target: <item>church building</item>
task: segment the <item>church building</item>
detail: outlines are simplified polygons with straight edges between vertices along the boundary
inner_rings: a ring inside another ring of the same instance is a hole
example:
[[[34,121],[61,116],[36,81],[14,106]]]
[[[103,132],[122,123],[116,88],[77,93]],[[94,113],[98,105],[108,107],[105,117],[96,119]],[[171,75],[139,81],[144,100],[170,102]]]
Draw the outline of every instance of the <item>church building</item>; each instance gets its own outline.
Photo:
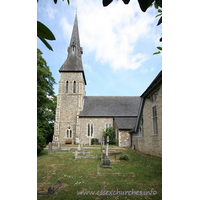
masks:
[[[54,126],[53,145],[57,145],[58,141],[62,144],[76,144],[79,139],[84,144],[90,144],[92,138],[97,138],[101,143],[103,132],[107,127],[113,127],[115,131],[115,136],[117,141],[117,145],[123,147],[130,147],[135,144],[134,138],[138,136],[135,130],[137,123],[139,123],[138,114],[142,115],[141,109],[141,105],[143,101],[143,96],[86,96],[85,86],[87,85],[82,62],[83,49],[80,45],[77,16],[77,13],[75,17],[69,48],[68,46],[68,55],[66,60],[59,70],[60,73],[59,90],[57,97],[57,104],[55,122]],[[136,149],[137,145],[135,145]]]

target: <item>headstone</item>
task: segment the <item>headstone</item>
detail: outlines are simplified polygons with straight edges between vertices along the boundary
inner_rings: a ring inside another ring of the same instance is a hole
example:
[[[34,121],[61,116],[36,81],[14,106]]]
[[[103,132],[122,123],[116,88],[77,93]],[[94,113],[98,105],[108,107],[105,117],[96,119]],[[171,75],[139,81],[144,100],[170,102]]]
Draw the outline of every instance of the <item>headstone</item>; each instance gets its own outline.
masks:
[[[107,144],[106,153],[106,157],[108,157],[108,148],[109,140],[109,136],[107,136]]]
[[[78,155],[78,152],[76,150],[75,153],[75,159]]]
[[[52,144],[53,143],[49,142],[48,149],[48,154],[52,153]]]
[[[85,151],[83,151],[83,156],[85,156]]]
[[[83,151],[83,141],[81,144],[81,151]]]
[[[101,166],[103,168],[111,168],[110,163],[110,161],[108,155],[108,146],[109,140],[109,136],[107,136],[107,142],[106,155],[103,159],[103,162]]]
[[[50,154],[50,143],[49,141],[48,148],[48,154]]]
[[[104,141],[104,137],[103,139],[103,144],[102,151],[105,151]]]
[[[78,145],[78,151],[80,152],[81,151],[80,146],[80,142]]]
[[[58,141],[58,145],[57,149],[60,150],[61,150],[59,138]]]
[[[104,181],[102,184],[102,191],[104,191]]]

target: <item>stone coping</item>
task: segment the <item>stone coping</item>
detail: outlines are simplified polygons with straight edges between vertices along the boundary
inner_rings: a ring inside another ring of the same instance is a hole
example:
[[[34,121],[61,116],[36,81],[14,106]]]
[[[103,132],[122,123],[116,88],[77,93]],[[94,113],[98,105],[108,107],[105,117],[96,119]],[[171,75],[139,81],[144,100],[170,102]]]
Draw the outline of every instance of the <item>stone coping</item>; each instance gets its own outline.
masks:
[[[85,156],[79,157],[75,157],[75,159],[96,159],[97,158],[97,154],[96,156],[87,156],[89,157]]]

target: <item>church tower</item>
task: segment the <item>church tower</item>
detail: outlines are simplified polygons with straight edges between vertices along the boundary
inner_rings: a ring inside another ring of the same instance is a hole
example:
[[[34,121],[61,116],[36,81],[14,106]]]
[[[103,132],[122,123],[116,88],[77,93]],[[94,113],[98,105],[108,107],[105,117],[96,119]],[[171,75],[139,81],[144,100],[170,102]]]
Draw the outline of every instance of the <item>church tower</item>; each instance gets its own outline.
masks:
[[[75,17],[73,29],[71,37],[70,44],[68,48],[68,55],[66,60],[59,70],[60,73],[59,90],[57,97],[57,104],[55,121],[54,126],[54,132],[52,144],[56,145],[59,140],[61,144],[70,143],[74,144],[78,138],[79,128],[78,119],[80,110],[82,110],[83,104],[83,98],[86,94],[85,89],[86,81],[83,68],[82,62],[82,58],[83,50],[80,46],[79,33],[78,28],[77,13]]]

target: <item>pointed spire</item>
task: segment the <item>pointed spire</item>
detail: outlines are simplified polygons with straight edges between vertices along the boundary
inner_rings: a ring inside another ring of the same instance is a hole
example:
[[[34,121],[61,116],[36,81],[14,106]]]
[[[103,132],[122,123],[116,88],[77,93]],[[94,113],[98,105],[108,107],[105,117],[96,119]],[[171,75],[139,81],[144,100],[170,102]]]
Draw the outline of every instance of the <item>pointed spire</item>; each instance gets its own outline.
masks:
[[[70,42],[70,47],[72,47],[72,50],[76,50],[75,53],[79,56],[81,57],[80,44],[79,36],[78,25],[77,17],[77,13],[76,12],[74,23],[73,29]]]
[[[83,72],[84,79],[86,85],[86,82],[83,69],[82,62],[82,57],[81,59],[83,52],[82,47],[80,47],[80,43],[78,27],[77,12],[76,10],[75,21],[74,19],[74,24],[71,37],[70,44],[68,48],[68,56],[66,60],[60,69],[59,72]]]

